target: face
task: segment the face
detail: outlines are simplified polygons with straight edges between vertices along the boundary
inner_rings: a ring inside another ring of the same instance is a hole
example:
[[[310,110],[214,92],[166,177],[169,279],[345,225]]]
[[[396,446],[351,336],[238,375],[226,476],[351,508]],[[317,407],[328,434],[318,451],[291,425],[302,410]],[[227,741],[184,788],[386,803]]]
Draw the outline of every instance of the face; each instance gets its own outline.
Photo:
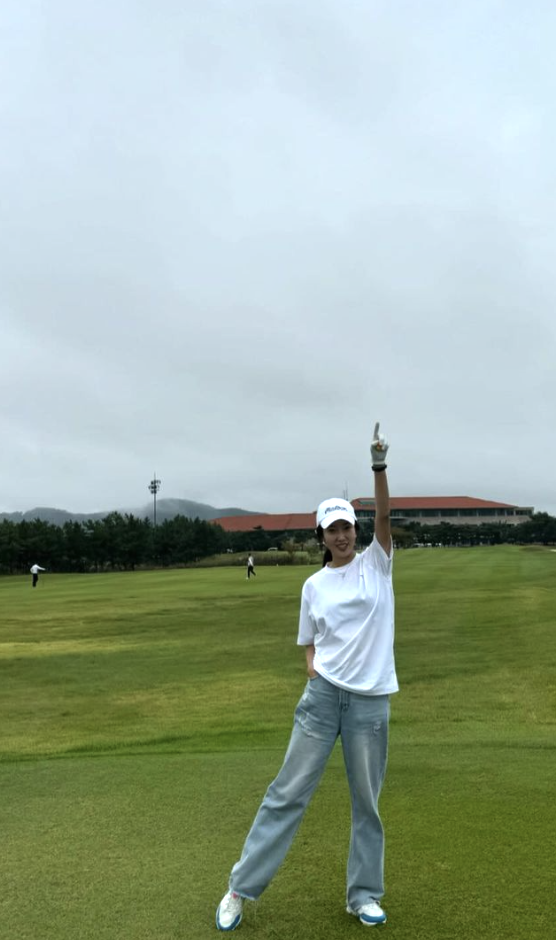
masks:
[[[344,520],[338,520],[323,530],[324,545],[332,552],[332,565],[339,566],[349,563],[355,556],[355,551],[356,531],[354,525]]]

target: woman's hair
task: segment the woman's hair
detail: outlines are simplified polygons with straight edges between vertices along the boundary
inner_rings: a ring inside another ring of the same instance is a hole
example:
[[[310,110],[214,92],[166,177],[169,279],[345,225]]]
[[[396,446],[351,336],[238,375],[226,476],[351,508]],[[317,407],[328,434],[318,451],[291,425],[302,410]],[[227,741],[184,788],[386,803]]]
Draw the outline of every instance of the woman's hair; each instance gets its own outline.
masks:
[[[324,551],[321,568],[325,566],[332,560],[332,552],[327,546]],[[323,545],[324,541],[324,532],[323,527],[319,525],[316,530],[316,534],[320,544]],[[359,531],[359,525],[357,521],[353,525],[357,534]]]

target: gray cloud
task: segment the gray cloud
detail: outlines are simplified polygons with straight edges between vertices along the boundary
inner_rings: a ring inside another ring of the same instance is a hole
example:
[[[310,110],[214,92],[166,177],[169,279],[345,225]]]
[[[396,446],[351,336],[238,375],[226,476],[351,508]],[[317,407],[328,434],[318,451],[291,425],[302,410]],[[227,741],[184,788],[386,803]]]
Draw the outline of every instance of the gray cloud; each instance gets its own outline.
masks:
[[[48,504],[81,511],[139,504],[155,468],[168,495],[264,510],[305,510],[347,485],[351,496],[369,494],[368,445],[375,418],[391,439],[391,486],[396,495],[467,494],[556,510],[551,470],[556,454],[552,424],[556,398],[554,300],[554,130],[552,103],[556,74],[550,43],[556,14],[548,2],[526,9],[516,2],[414,3],[252,2],[102,2],[78,10],[66,0],[44,6],[6,0],[2,16],[7,52],[0,67],[3,146],[0,155],[0,312],[3,348],[1,510]]]

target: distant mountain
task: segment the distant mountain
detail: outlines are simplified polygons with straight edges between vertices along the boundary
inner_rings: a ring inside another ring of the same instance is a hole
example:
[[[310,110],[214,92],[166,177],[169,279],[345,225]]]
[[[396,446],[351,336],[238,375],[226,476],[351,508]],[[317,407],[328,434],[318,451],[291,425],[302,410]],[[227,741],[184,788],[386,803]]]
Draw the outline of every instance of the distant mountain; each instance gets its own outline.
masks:
[[[153,521],[153,503],[151,502],[142,507],[134,509],[126,508],[120,508],[94,513],[75,513],[64,510],[46,507],[37,507],[26,512],[0,513],[0,522],[5,519],[13,522],[32,521],[37,519],[61,526],[70,521],[82,522],[89,519],[98,520],[105,518],[111,512],[118,512],[122,514],[131,514],[139,518],[148,518]],[[157,522],[160,523],[177,515],[208,520],[225,516],[252,515],[258,513],[234,507],[216,508],[210,505],[187,500],[167,498],[157,500]]]
[[[210,505],[182,499],[164,498],[166,499],[157,499],[157,523],[172,518],[179,514],[189,518],[198,518],[204,520],[208,520],[226,516],[253,515],[257,512],[234,507],[216,508]],[[149,502],[140,509],[126,510],[141,518],[153,518],[153,503]]]

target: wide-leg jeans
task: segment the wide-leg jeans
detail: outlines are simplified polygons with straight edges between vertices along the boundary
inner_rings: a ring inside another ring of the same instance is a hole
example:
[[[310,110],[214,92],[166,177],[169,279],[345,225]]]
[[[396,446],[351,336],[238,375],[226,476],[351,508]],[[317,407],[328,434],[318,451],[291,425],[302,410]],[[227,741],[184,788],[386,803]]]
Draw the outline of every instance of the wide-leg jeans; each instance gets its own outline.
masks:
[[[255,900],[264,891],[284,859],[321,777],[336,740],[340,735],[351,798],[352,820],[347,872],[347,902],[354,911],[372,899],[379,900],[384,892],[384,833],[378,810],[378,801],[386,770],[388,739],[389,695],[368,696],[342,690],[319,675],[308,682],[296,709],[292,734],[282,767],[267,791],[245,842],[240,860],[232,868],[229,888],[244,897]]]

